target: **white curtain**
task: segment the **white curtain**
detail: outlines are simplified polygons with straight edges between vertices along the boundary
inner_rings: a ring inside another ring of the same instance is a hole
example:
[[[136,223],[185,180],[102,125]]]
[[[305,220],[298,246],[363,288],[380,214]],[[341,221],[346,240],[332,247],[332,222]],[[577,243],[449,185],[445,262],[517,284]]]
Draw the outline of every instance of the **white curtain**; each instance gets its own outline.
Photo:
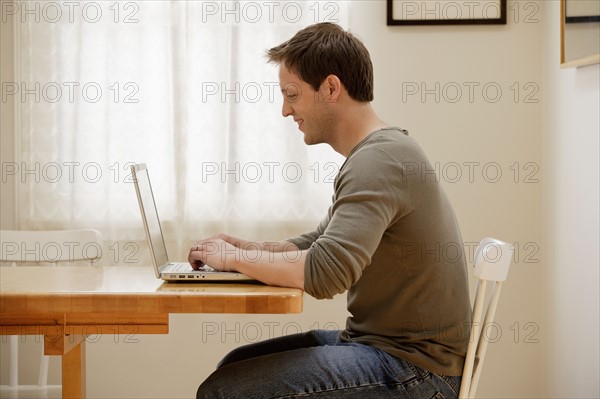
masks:
[[[165,236],[172,252],[182,255],[193,240],[222,231],[263,239],[278,239],[316,224],[329,206],[333,178],[342,159],[327,146],[307,147],[291,118],[282,118],[277,67],[266,63],[265,50],[286,40],[303,27],[319,21],[334,21],[347,28],[348,3],[333,1],[155,1],[89,2],[22,2],[17,25],[17,80],[6,89],[15,96],[17,107],[17,132],[20,160],[14,166],[14,178],[18,179],[18,222],[21,229],[97,228],[107,237],[108,263],[133,263],[147,260],[147,250],[138,246],[145,241],[135,192],[128,169],[132,163],[147,163]]]

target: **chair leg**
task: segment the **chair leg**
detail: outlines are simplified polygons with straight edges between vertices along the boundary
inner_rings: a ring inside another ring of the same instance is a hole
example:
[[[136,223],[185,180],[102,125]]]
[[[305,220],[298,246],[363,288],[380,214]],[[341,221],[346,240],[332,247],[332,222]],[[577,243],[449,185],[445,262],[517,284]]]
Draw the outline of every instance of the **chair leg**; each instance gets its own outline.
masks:
[[[9,386],[14,387],[18,386],[18,340],[19,336],[15,335],[11,335],[9,338],[9,356],[10,360],[9,367]]]
[[[18,342],[19,336],[15,335],[11,335],[9,338],[9,387],[17,387],[19,383],[18,373],[19,375],[19,357]],[[38,386],[47,386],[49,363],[49,356],[44,355],[42,346],[42,350],[38,380]]]
[[[40,366],[38,380],[38,386],[43,387],[43,386],[47,386],[48,375],[49,363],[49,356],[43,354],[43,347],[42,349],[42,353],[40,362]]]

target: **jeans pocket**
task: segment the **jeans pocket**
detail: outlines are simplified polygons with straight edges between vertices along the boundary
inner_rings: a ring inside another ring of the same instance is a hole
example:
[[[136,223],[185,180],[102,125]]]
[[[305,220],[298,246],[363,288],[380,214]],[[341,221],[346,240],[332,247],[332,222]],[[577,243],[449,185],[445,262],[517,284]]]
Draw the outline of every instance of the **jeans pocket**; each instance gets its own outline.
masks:
[[[428,399],[445,399],[445,396],[440,392],[438,392],[430,398]]]

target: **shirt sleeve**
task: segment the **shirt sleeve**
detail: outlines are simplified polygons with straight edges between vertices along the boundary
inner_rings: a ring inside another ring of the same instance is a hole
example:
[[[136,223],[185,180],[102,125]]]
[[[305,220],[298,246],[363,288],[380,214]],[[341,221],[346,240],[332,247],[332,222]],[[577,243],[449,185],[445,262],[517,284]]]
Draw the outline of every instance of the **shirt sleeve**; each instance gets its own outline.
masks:
[[[400,163],[396,161],[382,149],[374,148],[369,149],[365,148],[350,157],[336,180],[334,201],[329,212],[329,222],[323,232],[310,246],[305,263],[305,291],[316,298],[330,298],[347,290],[358,281],[365,267],[369,265],[373,254],[379,245],[384,233],[390,224],[408,211],[410,196]]]
[[[323,233],[330,220],[330,213],[328,212],[327,216],[322,220],[314,231],[310,232],[294,237],[286,239],[288,241],[294,244],[301,250],[307,250]]]

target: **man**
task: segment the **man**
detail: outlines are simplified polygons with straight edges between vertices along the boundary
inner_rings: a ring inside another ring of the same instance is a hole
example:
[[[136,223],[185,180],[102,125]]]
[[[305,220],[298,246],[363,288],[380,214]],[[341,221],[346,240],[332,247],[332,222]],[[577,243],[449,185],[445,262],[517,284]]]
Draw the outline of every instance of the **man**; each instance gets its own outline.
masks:
[[[330,298],[348,290],[348,309],[351,315],[344,331],[312,331],[245,346],[233,351],[222,360],[217,369],[198,389],[198,398],[273,398],[277,397],[360,398],[397,397],[424,398],[457,397],[468,340],[470,313],[466,266],[460,234],[452,208],[435,176],[419,172],[433,169],[417,143],[403,130],[391,127],[377,117],[370,103],[373,99],[373,73],[369,53],[358,39],[335,24],[321,23],[304,28],[288,41],[268,51],[269,60],[279,64],[279,79],[284,102],[282,112],[284,117],[292,116],[303,133],[306,144],[326,143],[346,158],[334,183],[335,195],[327,215],[314,231],[276,244],[250,242],[223,234],[201,241],[190,250],[189,261],[196,268],[206,263],[220,270],[236,270],[271,285],[301,288],[316,298]]]

